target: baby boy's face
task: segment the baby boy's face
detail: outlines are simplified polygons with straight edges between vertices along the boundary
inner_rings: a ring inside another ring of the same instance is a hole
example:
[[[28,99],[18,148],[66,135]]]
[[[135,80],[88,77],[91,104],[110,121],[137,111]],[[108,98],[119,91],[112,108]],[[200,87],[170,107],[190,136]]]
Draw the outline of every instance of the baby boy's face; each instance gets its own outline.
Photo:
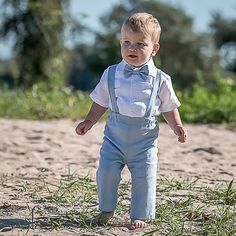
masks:
[[[159,44],[157,43],[153,43],[150,35],[141,33],[142,32],[133,32],[130,28],[126,27],[122,27],[121,34],[121,38],[120,42],[121,46],[121,54],[123,59],[132,66],[139,67],[148,62],[152,56],[154,56],[157,52],[159,48]]]

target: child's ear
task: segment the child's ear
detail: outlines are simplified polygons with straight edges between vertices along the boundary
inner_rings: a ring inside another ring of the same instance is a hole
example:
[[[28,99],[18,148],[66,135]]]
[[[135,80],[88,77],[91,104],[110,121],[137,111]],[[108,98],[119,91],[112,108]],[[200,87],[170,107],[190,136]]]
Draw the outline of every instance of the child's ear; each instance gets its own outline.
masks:
[[[156,43],[153,45],[152,56],[155,56],[157,52],[158,52],[160,48],[160,44],[158,43]]]

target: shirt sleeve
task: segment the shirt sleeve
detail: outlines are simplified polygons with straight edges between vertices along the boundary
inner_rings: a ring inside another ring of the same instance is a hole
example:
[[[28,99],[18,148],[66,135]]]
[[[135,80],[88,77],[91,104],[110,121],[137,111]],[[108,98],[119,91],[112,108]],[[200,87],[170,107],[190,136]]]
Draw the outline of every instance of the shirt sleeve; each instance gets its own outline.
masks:
[[[103,107],[109,108],[109,99],[108,82],[108,69],[106,69],[101,77],[100,81],[95,88],[89,95],[92,100],[96,103]]]
[[[160,112],[168,112],[173,110],[177,108],[181,105],[176,95],[172,85],[171,79],[169,76],[165,75],[162,74],[161,79],[160,85],[160,89],[158,95],[161,101],[161,103],[159,109]]]

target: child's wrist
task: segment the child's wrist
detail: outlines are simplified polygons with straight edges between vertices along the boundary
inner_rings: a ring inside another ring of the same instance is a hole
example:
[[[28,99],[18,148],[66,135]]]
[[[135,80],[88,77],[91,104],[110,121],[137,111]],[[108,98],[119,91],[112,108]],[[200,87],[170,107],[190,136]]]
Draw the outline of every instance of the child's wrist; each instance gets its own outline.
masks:
[[[183,125],[181,124],[175,124],[174,127],[183,127]]]
[[[93,121],[89,119],[85,119],[84,121],[89,123],[93,125],[96,123],[94,122]]]
[[[183,125],[181,124],[175,124],[173,128],[174,133],[179,133],[177,132],[179,127],[183,127]]]

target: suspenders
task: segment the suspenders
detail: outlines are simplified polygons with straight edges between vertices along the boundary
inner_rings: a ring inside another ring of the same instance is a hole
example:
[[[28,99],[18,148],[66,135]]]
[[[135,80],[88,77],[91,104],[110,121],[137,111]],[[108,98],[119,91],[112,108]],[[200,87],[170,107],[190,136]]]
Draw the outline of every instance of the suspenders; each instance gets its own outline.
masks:
[[[119,113],[119,110],[117,104],[115,93],[115,76],[116,68],[117,64],[110,66],[108,70],[108,88],[111,101],[112,109],[115,113]],[[156,98],[158,94],[158,91],[160,86],[161,70],[157,69],[156,79],[155,77],[154,79],[153,86],[151,95],[149,103],[147,107],[145,117],[149,117],[152,116],[153,110],[153,106],[154,108]]]
[[[108,72],[108,86],[110,98],[111,99],[112,109],[115,113],[119,113],[119,112],[116,100],[115,93],[115,76],[116,68],[116,64],[111,66],[110,65]]]

